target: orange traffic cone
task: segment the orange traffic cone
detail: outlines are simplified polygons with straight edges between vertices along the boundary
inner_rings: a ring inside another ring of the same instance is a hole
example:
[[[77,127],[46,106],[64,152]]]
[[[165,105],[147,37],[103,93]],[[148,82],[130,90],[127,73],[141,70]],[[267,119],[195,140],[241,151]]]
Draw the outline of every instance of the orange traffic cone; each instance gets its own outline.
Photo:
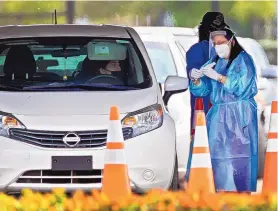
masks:
[[[262,192],[267,193],[272,192],[277,193],[277,168],[278,162],[277,164],[278,143],[278,101],[273,101],[272,103],[271,110],[271,114],[270,127],[268,135],[267,147],[265,161],[265,166],[264,170],[263,183]]]
[[[192,141],[194,138],[196,123],[196,115],[198,112],[202,112],[204,111],[204,107],[203,100],[202,98],[196,98],[195,103],[194,110],[193,123],[191,133],[192,140],[191,138]]]
[[[106,148],[104,164],[103,176],[102,181],[102,191],[107,195],[110,200],[120,200],[125,198],[131,195],[131,190],[127,167],[126,160],[124,152],[124,141],[120,119],[119,111],[117,107],[113,106],[110,110],[110,123],[108,129],[107,141]]]
[[[187,190],[190,192],[198,192],[215,193],[215,189],[214,182],[212,167],[210,153],[208,142],[207,127],[206,128],[205,112],[198,112],[196,115],[196,128],[193,148],[193,152],[190,171],[188,184],[187,185]]]

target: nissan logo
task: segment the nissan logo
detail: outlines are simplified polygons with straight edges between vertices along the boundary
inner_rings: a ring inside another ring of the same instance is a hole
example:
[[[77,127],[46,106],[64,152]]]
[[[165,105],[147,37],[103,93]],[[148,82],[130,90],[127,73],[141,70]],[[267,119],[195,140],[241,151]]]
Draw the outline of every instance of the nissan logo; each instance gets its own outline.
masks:
[[[69,133],[67,134],[63,137],[63,141],[67,146],[71,147],[75,147],[81,140],[79,136],[77,134],[73,133]]]

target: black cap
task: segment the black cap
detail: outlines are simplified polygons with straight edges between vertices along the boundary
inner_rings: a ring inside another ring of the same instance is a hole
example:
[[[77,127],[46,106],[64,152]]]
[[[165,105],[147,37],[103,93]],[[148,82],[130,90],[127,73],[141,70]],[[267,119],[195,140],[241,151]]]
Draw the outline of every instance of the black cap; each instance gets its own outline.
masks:
[[[209,29],[210,31],[219,28],[227,27],[230,28],[227,23],[226,23],[224,19],[224,15],[220,12],[208,12],[203,16],[202,21],[200,24]]]

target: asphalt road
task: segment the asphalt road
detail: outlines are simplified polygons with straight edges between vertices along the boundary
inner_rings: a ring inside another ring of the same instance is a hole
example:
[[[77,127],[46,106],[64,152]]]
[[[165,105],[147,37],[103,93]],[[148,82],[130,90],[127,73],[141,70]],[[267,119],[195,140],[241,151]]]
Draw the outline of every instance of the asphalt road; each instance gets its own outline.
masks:
[[[261,179],[257,181],[257,192],[255,193],[260,193],[262,189],[262,185],[263,183],[262,179]]]

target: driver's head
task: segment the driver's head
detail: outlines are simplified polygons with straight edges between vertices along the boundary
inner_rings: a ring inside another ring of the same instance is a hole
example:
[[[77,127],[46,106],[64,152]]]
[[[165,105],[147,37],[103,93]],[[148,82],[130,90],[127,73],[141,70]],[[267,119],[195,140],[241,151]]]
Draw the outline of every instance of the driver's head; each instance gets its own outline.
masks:
[[[120,63],[117,59],[116,61],[110,61],[105,67],[105,69],[111,72],[120,72],[121,70]]]
[[[121,72],[121,69],[119,61],[110,61],[108,62],[99,69],[99,72],[102,74],[109,75],[114,74],[118,72]]]

